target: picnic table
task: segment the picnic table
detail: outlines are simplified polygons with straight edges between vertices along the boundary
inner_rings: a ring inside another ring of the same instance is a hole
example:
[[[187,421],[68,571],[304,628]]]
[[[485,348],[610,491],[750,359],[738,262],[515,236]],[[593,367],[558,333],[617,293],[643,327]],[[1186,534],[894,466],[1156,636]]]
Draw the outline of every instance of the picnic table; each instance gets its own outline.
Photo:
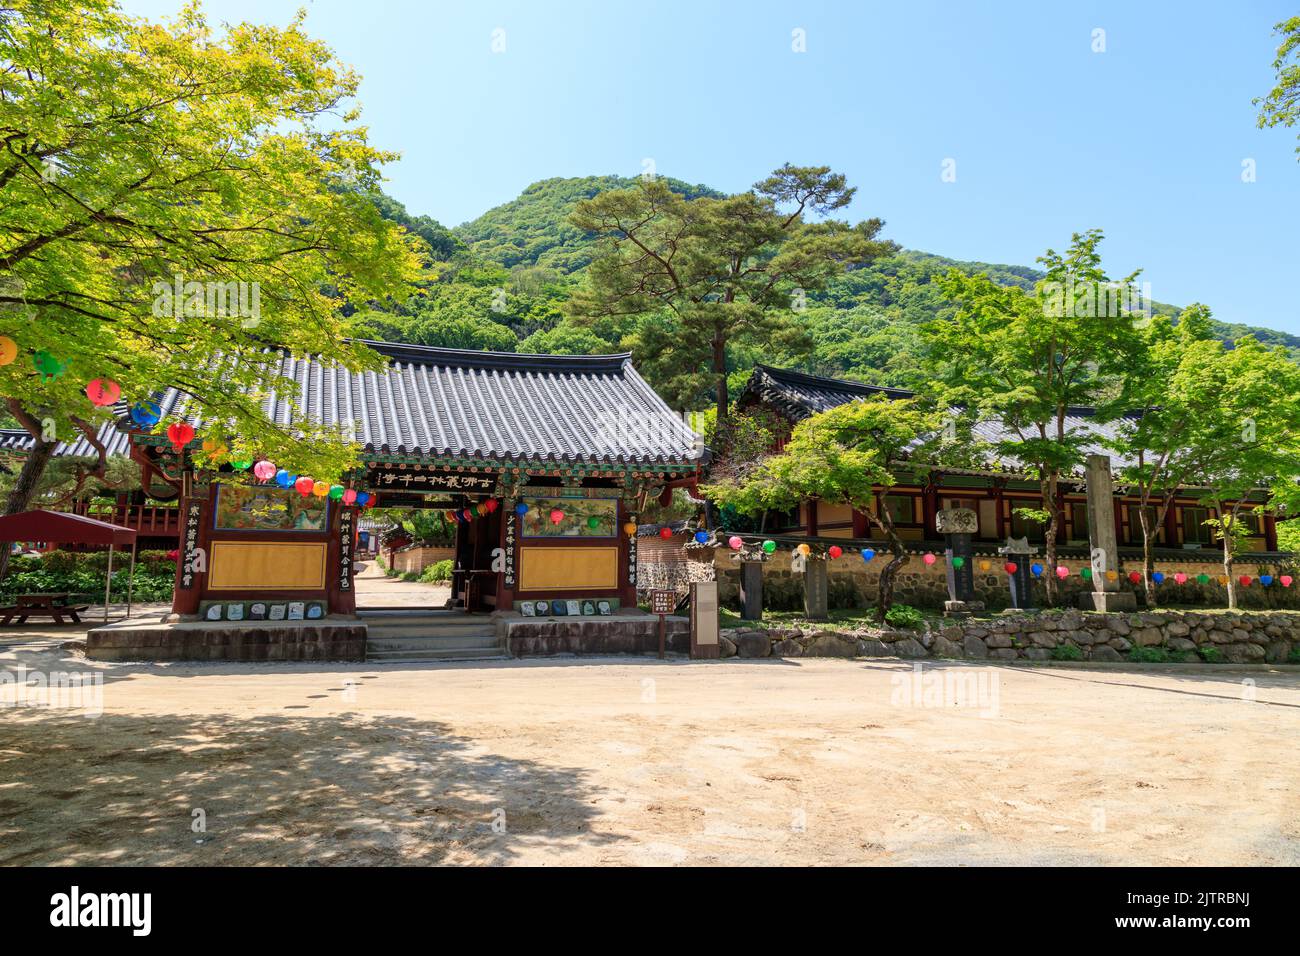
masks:
[[[8,625],[17,617],[17,624],[25,624],[29,616],[50,617],[56,623],[80,623],[81,619],[78,612],[87,610],[88,605],[73,606],[68,604],[68,592],[42,592],[17,595],[15,604],[0,608],[0,625]]]

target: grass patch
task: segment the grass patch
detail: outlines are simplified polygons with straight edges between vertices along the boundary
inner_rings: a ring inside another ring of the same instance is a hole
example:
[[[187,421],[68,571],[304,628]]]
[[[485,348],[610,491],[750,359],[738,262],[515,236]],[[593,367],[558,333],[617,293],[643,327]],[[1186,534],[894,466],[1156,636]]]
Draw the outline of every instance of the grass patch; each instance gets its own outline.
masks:
[[[1073,644],[1061,644],[1051,650],[1051,659],[1058,661],[1082,661],[1083,657],[1081,649],[1077,646]]]
[[[1138,663],[1166,663],[1170,661],[1170,654],[1164,647],[1141,646],[1132,648],[1129,654],[1129,660]]]
[[[1223,656],[1221,651],[1216,646],[1208,645],[1198,647],[1197,652],[1204,662],[1213,664],[1223,662]]]

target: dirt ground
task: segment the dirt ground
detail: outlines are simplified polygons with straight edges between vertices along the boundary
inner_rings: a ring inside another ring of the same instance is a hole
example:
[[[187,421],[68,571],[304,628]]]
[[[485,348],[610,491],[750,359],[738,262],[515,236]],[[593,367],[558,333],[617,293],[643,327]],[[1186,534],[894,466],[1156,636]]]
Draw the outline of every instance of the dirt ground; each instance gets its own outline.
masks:
[[[1036,864],[1299,864],[1300,675],[1293,671],[1243,672],[1038,668],[952,663],[926,666],[919,678],[906,663],[825,660],[700,662],[605,658],[425,665],[212,664],[132,666],[91,664],[35,636],[2,645],[0,666],[41,673],[84,668],[103,676],[101,716],[29,704],[0,707],[0,863],[5,864]],[[16,699],[13,684],[0,688],[0,701]],[[950,683],[931,694],[934,674]]]

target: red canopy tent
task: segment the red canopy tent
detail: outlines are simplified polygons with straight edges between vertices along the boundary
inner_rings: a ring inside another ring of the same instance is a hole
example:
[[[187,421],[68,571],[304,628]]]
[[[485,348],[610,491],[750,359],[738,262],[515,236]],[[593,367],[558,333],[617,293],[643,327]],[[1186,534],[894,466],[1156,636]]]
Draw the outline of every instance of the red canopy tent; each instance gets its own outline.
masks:
[[[108,568],[105,592],[105,620],[107,622],[114,548],[131,544],[131,561],[128,586],[128,596],[126,616],[130,617],[133,589],[133,580],[136,552],[137,530],[87,517],[55,511],[35,510],[0,517],[0,542],[27,541],[105,545],[109,546]]]

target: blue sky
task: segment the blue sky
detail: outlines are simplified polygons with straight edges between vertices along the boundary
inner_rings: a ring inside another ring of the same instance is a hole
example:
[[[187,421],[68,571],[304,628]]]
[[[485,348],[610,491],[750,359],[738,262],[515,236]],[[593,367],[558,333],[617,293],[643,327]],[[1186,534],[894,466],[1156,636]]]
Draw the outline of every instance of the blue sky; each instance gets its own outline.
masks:
[[[730,191],[742,190],[784,162],[831,165],[860,189],[850,217],[882,216],[888,236],[908,247],[962,259],[1031,265],[1044,248],[1065,246],[1072,231],[1102,227],[1107,267],[1116,276],[1141,266],[1157,300],[1178,304],[1203,300],[1218,317],[1300,333],[1300,311],[1293,280],[1300,262],[1300,168],[1296,129],[1257,130],[1251,100],[1272,86],[1273,24],[1300,11],[1294,2],[865,2],[657,2],[337,0],[208,0],[209,19],[282,23],[305,4],[310,29],[363,75],[361,102],[376,145],[401,151],[402,160],[388,167],[388,191],[410,209],[453,226],[509,199],[538,178],[639,172],[648,157],[660,173]],[[181,0],[123,0],[126,11],[151,18],[173,14]],[[940,179],[945,159],[956,160],[956,182]],[[791,49],[795,29],[805,31],[806,53]],[[1241,181],[1245,159],[1254,160],[1256,182]],[[1095,29],[1105,30],[1105,52],[1093,52]],[[496,29],[504,30],[505,52],[491,50]]]

